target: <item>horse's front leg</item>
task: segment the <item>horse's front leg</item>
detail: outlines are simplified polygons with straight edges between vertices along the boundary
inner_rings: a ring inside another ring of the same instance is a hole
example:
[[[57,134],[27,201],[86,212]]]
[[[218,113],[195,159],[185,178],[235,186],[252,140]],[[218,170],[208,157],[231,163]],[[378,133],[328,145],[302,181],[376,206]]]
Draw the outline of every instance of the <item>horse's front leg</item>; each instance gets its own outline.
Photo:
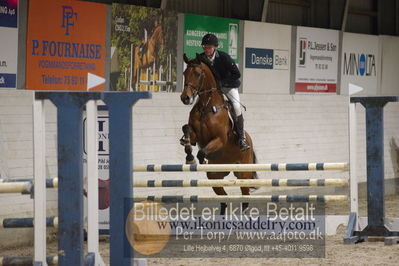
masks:
[[[195,133],[190,128],[189,124],[187,124],[182,127],[183,135],[183,136],[180,140],[180,144],[184,146],[186,155],[186,164],[194,164],[197,162],[192,154],[192,143],[194,143],[194,146],[196,142],[195,137]]]
[[[201,165],[205,163],[205,158],[206,158],[210,157],[208,156],[218,151],[223,147],[223,143],[222,139],[218,137],[212,140],[203,148],[198,151],[197,157]]]

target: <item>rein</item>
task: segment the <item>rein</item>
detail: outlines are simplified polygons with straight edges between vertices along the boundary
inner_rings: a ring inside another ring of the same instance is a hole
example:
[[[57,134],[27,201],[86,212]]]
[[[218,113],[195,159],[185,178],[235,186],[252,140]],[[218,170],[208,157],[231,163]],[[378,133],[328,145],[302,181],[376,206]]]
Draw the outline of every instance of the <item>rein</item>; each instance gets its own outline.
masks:
[[[190,87],[194,90],[193,97],[199,96],[204,94],[209,93],[209,96],[206,102],[206,104],[202,104],[202,106],[197,110],[202,114],[200,115],[204,115],[207,113],[206,109],[208,105],[212,98],[212,96],[211,92],[216,91],[217,91],[217,88],[213,88],[205,90],[201,90],[204,84],[205,78],[205,71],[201,65],[197,64],[189,64],[188,67],[198,67],[201,69],[201,73],[199,77],[198,78],[198,82],[196,83],[201,85],[196,86],[191,83],[185,83],[184,86],[186,87]],[[219,110],[225,107],[226,107],[226,103],[224,101],[222,106],[213,106],[209,112],[213,112],[215,113]]]

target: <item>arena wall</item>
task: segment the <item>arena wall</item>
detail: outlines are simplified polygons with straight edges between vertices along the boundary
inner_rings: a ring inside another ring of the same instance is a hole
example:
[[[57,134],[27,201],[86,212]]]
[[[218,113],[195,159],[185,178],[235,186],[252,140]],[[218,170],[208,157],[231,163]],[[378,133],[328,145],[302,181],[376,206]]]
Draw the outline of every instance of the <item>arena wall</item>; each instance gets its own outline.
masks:
[[[398,51],[399,43],[399,38],[392,36],[379,36],[380,40],[380,48],[382,56],[382,73],[380,83],[381,91],[381,95],[388,96],[393,96],[391,95],[399,96],[399,77],[398,73],[399,65],[399,49]]]
[[[244,114],[246,129],[251,135],[255,145],[258,161],[263,163],[292,162],[341,162],[348,161],[348,97],[335,95],[268,95],[261,93],[248,93],[242,95],[242,101],[248,108]],[[183,148],[178,141],[182,134],[181,127],[187,120],[191,106],[183,106],[178,93],[154,93],[152,99],[138,101],[133,110],[133,125],[134,129],[133,146],[134,164],[165,163],[183,163],[185,156]],[[1,172],[2,178],[31,178],[33,174],[32,113],[32,92],[10,90],[2,93],[0,100],[0,124]],[[399,142],[399,104],[391,103],[385,109],[385,179],[398,178],[398,151],[396,146]],[[0,217],[26,217],[32,215],[32,201],[28,195],[10,194],[1,194]],[[55,177],[57,172],[56,161],[56,110],[52,104],[47,103],[46,108],[47,154],[46,159],[47,177]],[[261,172],[259,178],[347,178],[347,172]],[[359,123],[358,128],[358,182],[364,182],[366,177],[364,119],[364,110],[361,106],[358,110]],[[163,173],[152,175],[137,172],[133,177],[148,179],[163,177],[170,179],[186,179],[205,178],[205,173]],[[28,229],[0,229],[0,238],[15,235],[15,230],[32,238],[33,231]],[[49,215],[56,215],[56,192],[48,189],[48,201]],[[191,188],[183,191],[187,194],[193,193],[195,189],[196,194],[213,194],[211,188]],[[174,194],[183,192],[172,188],[160,188],[155,191],[160,194]],[[150,191],[142,189],[135,189],[136,195],[142,195]],[[228,188],[228,193],[239,194],[239,188]],[[14,242],[18,244],[17,238],[10,237]],[[231,174],[228,178],[234,178]]]

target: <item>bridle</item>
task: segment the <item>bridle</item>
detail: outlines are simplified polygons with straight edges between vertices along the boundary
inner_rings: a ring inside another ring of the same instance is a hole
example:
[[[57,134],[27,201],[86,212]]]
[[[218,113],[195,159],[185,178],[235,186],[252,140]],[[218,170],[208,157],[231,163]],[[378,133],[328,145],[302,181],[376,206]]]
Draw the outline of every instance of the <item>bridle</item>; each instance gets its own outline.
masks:
[[[200,96],[200,95],[212,92],[217,90],[217,88],[213,88],[205,90],[201,90],[202,86],[203,87],[205,79],[205,71],[201,65],[199,64],[190,64],[186,67],[199,67],[201,70],[201,72],[198,78],[197,82],[198,86],[193,85],[195,84],[190,83],[186,83],[184,84],[184,88],[186,88],[188,87],[193,89],[193,98],[196,98],[196,96]],[[201,104],[203,105],[200,107],[198,108],[202,109],[199,111],[202,113],[203,111],[208,105],[212,97],[212,94],[209,94],[209,96],[206,102],[206,104]]]
[[[201,72],[198,78],[197,82],[198,86],[193,85],[195,84],[190,83],[186,83],[184,84],[184,88],[186,88],[188,87],[193,89],[194,90],[193,97],[194,98],[198,95],[200,95],[204,93],[204,92],[201,91],[201,89],[205,80],[205,71],[201,65],[199,64],[190,64],[186,67],[199,67],[201,70]]]

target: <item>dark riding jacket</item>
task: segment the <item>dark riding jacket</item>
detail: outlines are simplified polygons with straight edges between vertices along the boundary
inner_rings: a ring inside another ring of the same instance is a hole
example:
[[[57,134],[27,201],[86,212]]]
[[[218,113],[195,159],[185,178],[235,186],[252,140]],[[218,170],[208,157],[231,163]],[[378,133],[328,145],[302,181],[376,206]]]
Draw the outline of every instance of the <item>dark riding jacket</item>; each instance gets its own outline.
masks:
[[[214,73],[218,81],[220,86],[228,88],[238,88],[241,83],[239,79],[242,76],[237,66],[229,54],[225,53],[226,52],[215,50],[215,57],[213,63],[213,65],[204,53],[200,53],[204,61],[207,60],[209,65],[211,65],[213,69],[213,73]]]

